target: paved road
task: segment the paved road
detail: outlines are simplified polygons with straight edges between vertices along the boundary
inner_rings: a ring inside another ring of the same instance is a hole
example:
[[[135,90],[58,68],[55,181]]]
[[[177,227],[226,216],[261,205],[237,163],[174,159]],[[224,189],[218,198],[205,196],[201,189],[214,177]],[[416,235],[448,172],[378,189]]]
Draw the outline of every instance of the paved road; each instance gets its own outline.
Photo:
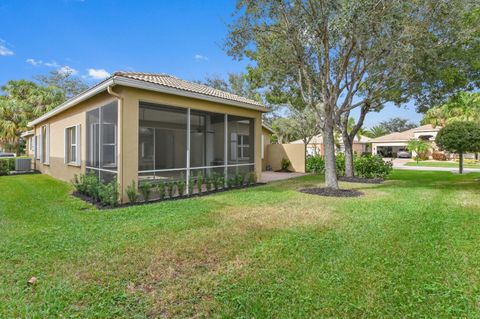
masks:
[[[436,167],[414,166],[406,166],[404,165],[410,161],[410,159],[393,159],[393,166],[395,169],[410,170],[432,171],[449,171],[454,173],[458,173],[458,168],[442,167]],[[464,168],[464,173],[473,172],[480,172],[480,169],[466,168]]]

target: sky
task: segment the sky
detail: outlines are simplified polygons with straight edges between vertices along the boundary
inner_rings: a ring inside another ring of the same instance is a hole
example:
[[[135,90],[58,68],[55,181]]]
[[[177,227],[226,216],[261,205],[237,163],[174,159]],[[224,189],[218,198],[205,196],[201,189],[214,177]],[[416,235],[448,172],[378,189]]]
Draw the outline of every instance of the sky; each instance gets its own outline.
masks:
[[[210,0],[206,1],[192,0],[173,1],[159,0],[154,1],[138,0],[23,0],[0,0],[0,86],[12,79],[32,79],[37,75],[46,74],[51,70],[68,70],[81,77],[90,84],[96,83],[115,71],[133,71],[170,74],[188,80],[200,80],[208,76],[220,76],[225,77],[228,73],[244,71],[249,61],[237,61],[228,56],[223,48],[223,44],[227,35],[227,26],[232,20],[232,14],[235,9],[235,0]],[[422,116],[416,113],[411,104],[400,108],[388,104],[381,112],[368,114],[364,126],[369,127],[392,117],[406,117],[417,124]]]

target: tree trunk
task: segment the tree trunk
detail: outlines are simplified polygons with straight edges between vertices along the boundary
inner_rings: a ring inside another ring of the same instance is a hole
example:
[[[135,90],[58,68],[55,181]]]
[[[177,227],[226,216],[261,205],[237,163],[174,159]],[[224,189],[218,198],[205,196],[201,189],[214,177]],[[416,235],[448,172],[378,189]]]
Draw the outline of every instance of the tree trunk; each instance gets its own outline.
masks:
[[[335,145],[334,138],[334,123],[332,119],[327,119],[325,122],[323,132],[323,137],[325,165],[325,186],[331,188],[338,189],[338,183],[336,171]]]
[[[354,176],[353,155],[353,148],[352,144],[348,135],[342,134],[342,137],[345,150],[344,149],[345,161],[345,176],[348,177],[352,177]]]
[[[459,174],[463,174],[463,168],[464,156],[463,152],[460,152],[459,155]]]

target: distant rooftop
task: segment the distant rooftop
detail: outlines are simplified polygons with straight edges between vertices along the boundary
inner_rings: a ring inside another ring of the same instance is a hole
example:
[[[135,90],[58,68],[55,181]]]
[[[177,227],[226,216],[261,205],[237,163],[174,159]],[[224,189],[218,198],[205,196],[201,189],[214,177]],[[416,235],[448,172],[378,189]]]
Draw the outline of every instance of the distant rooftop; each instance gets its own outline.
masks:
[[[372,139],[370,142],[376,143],[383,142],[404,142],[414,138],[415,137],[415,133],[420,132],[436,132],[440,130],[440,128],[438,127],[434,127],[430,124],[425,125],[415,128],[411,129],[401,132],[396,132],[392,133]]]

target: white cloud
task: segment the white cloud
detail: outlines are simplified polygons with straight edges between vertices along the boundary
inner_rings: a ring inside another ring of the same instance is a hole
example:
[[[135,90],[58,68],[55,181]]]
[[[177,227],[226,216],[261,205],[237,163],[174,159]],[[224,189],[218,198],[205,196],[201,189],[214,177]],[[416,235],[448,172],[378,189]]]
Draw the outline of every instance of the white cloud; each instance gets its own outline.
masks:
[[[95,69],[91,68],[89,69],[88,70],[88,75],[91,79],[100,80],[106,78],[110,76],[110,73],[108,72],[104,69]]]
[[[44,65],[48,67],[52,67],[57,68],[61,66],[55,61],[51,61],[53,62],[45,62]]]
[[[36,60],[32,58],[30,58],[26,60],[26,62],[34,66],[42,65],[43,63],[43,61],[41,60]]]
[[[74,75],[78,73],[78,71],[68,66],[62,66],[59,70],[58,68],[59,73],[66,75]]]
[[[195,54],[194,57],[194,59],[199,60],[208,61],[208,57],[200,54]]]
[[[6,42],[4,40],[0,39],[0,56],[9,56],[14,55],[14,52],[8,48]]]

